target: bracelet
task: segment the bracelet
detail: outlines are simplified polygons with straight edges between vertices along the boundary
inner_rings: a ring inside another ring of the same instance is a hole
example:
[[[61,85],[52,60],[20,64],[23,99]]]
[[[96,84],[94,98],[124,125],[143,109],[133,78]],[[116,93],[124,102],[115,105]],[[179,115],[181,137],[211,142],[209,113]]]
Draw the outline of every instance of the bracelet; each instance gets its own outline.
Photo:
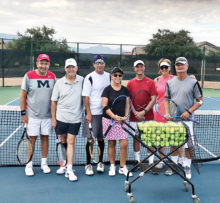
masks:
[[[191,116],[192,114],[189,110],[186,110]]]
[[[21,110],[21,115],[26,115],[26,111],[25,110]]]

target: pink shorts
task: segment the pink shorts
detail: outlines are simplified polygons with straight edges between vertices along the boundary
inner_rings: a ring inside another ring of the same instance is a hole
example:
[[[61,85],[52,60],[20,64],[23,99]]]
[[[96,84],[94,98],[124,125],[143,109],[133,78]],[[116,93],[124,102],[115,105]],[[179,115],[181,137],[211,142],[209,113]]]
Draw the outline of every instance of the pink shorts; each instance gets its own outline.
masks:
[[[114,123],[110,130],[105,138],[105,140],[117,140],[128,139],[128,135],[127,132],[125,132],[122,128],[120,123],[116,122],[117,123]],[[103,131],[103,136],[110,125],[111,121],[112,120],[103,117],[102,119]]]

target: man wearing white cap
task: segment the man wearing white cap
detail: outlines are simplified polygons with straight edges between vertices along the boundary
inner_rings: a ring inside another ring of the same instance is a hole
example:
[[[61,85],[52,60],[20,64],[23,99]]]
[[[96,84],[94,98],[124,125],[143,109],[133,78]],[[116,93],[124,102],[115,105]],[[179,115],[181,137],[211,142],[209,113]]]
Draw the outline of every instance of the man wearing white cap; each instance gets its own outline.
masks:
[[[154,115],[153,110],[152,108],[155,103],[156,99],[156,90],[155,85],[153,80],[145,76],[145,65],[143,61],[142,60],[138,60],[134,62],[134,72],[136,73],[136,77],[130,80],[127,85],[128,91],[129,89],[130,96],[133,102],[135,94],[140,90],[144,90],[150,94],[150,100],[146,107],[142,110],[135,109],[134,104],[130,116],[131,125],[135,128],[137,127],[137,122],[142,121],[152,120],[154,119]],[[140,146],[139,142],[134,139],[133,142],[134,156],[136,161],[140,163]],[[154,155],[149,158],[149,164],[153,164]],[[140,99],[142,103],[144,98],[140,98]],[[154,167],[151,172],[154,173]]]
[[[181,119],[185,120],[184,122],[189,128],[191,136],[193,136],[189,140],[194,140],[193,139],[194,131],[194,126],[192,121],[186,121],[189,117],[193,118],[193,112],[201,106],[203,102],[202,90],[198,82],[195,78],[191,77],[187,74],[188,67],[189,67],[187,59],[184,57],[178,57],[175,62],[175,65],[177,76],[167,82],[166,87],[165,97],[170,99],[174,101],[178,106],[179,107],[181,112],[183,112],[181,115]],[[189,153],[189,145],[190,143],[188,143],[183,146],[185,149],[185,159],[184,163],[186,178],[191,179],[191,157]],[[178,156],[178,150],[171,155],[171,160],[177,164]],[[167,172],[168,175],[172,175],[173,173],[172,169],[169,168]],[[193,141],[191,141],[191,146],[193,143]],[[170,117],[170,115],[166,116]]]
[[[74,153],[74,148],[75,138],[79,131],[81,123],[83,112],[82,88],[83,82],[83,77],[77,75],[78,67],[75,59],[71,58],[66,60],[65,65],[65,69],[66,74],[62,79],[58,80],[54,87],[51,99],[52,128],[55,128],[57,134],[61,134],[61,139],[65,144],[67,148],[67,167],[61,167],[57,170],[57,174],[64,174],[65,172],[65,177],[72,181],[76,181],[77,177],[74,173],[72,168]]]

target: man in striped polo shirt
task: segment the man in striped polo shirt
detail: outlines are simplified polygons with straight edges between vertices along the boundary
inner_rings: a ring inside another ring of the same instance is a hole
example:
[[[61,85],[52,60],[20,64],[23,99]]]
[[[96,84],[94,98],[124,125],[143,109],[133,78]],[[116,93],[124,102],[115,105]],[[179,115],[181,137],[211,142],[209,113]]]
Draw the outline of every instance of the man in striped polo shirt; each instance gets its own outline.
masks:
[[[53,88],[56,79],[54,74],[48,70],[50,65],[50,59],[48,55],[44,54],[40,54],[37,59],[36,65],[38,69],[27,72],[24,77],[21,88],[20,98],[21,118],[23,126],[27,122],[27,133],[32,143],[34,150],[35,143],[38,135],[41,135],[41,168],[44,173],[50,173],[50,169],[47,164],[48,142],[48,136],[51,132],[51,122],[50,101]],[[34,174],[32,164],[32,160],[25,166],[25,174],[28,176],[33,176]]]

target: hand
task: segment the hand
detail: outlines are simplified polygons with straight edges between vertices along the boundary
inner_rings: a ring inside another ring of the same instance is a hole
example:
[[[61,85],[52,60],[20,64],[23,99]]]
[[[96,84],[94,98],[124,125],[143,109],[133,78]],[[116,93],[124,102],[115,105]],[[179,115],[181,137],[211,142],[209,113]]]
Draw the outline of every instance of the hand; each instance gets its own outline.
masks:
[[[172,118],[170,114],[165,114],[164,116],[167,121],[172,120]]]
[[[28,123],[28,120],[26,115],[22,115],[21,117],[22,125],[24,126],[25,123]]]
[[[185,112],[181,114],[181,119],[186,120],[189,118],[190,114],[186,111]]]
[[[137,119],[137,120],[142,121],[146,120],[145,119],[145,112],[143,111],[137,112],[139,111],[135,111],[135,113],[134,114]]]
[[[89,113],[87,113],[85,118],[87,123],[91,123],[92,119],[92,115]]]
[[[56,119],[52,119],[51,122],[52,127],[55,128],[57,124],[57,120]]]

